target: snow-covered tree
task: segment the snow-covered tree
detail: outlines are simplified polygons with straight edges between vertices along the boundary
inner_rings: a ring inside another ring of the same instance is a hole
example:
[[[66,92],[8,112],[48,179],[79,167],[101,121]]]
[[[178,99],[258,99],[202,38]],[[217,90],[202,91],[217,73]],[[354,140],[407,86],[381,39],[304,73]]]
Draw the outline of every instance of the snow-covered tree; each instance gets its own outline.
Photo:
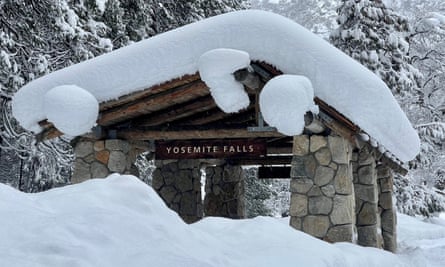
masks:
[[[15,161],[14,167],[10,167],[19,182],[8,182],[24,191],[39,191],[66,183],[69,179],[73,157],[72,150],[67,139],[57,139],[47,142],[36,143],[34,135],[21,129],[12,117],[10,109],[10,98],[19,88],[31,80],[50,72],[68,66],[165,31],[202,18],[231,10],[245,8],[247,1],[241,0],[195,1],[116,0],[42,0],[38,1],[20,0],[0,0],[0,95],[1,99],[0,122],[0,166],[4,167]],[[10,180],[6,172],[0,172],[0,181]],[[207,10],[207,8],[220,8],[217,10]],[[190,9],[184,6],[190,4]]]
[[[331,35],[331,42],[336,46],[367,67],[379,76],[389,87],[418,131],[421,139],[421,152],[417,159],[410,164],[412,170],[407,178],[396,177],[396,186],[403,186],[396,189],[399,210],[408,213],[419,213],[427,215],[434,211],[443,210],[443,197],[437,194],[435,190],[428,187],[427,178],[424,174],[432,171],[433,163],[441,155],[437,153],[444,139],[444,124],[439,122],[439,118],[436,113],[427,102],[428,94],[425,90],[425,81],[415,62],[417,56],[412,56],[413,32],[406,18],[387,8],[381,0],[344,0],[338,10],[339,16],[338,20],[339,26]]]

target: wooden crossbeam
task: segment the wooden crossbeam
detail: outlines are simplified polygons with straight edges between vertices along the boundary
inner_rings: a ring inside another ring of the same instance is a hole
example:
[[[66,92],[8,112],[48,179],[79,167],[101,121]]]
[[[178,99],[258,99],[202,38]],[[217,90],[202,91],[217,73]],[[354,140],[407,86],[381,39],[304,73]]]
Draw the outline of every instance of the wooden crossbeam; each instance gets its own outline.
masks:
[[[211,139],[250,138],[273,137],[279,137],[284,136],[277,132],[250,132],[245,129],[228,129],[206,130],[187,130],[175,131],[135,130],[129,129],[131,130],[121,130],[117,131],[117,137],[120,138],[130,140],[176,140],[199,139]]]

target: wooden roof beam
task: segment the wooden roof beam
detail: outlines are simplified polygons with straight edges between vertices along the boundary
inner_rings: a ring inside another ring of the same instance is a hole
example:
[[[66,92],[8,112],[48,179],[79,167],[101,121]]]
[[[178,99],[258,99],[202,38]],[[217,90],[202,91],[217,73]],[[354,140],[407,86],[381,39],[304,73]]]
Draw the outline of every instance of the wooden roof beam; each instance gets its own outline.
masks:
[[[98,120],[98,124],[102,126],[108,126],[136,117],[151,113],[173,105],[186,102],[195,98],[204,96],[209,93],[208,87],[201,81],[195,81],[195,82],[171,89],[155,95],[151,95],[146,98],[140,99],[132,103],[103,112]]]

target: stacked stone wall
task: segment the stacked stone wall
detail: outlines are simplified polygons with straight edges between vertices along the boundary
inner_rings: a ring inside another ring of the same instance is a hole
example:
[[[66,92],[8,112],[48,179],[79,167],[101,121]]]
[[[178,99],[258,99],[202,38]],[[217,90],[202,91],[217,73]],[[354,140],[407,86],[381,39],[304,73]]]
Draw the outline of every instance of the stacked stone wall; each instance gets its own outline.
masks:
[[[196,222],[203,217],[203,210],[201,192],[201,168],[199,160],[156,160],[155,163],[156,168],[153,174],[152,186],[158,193],[167,205],[169,207],[178,213],[185,222],[190,223]]]
[[[331,242],[353,241],[355,220],[354,205],[354,192],[352,183],[351,148],[347,140],[336,136],[310,136],[303,135],[294,137],[294,144],[290,186],[291,194],[290,213],[291,219],[290,223],[292,227]]]
[[[137,169],[134,165],[137,155],[147,150],[148,150],[148,144],[143,142],[129,142],[124,140],[114,139],[107,140],[82,140],[76,143],[74,150],[76,156],[74,170],[71,180],[72,183],[78,183],[93,178],[103,178],[112,173],[129,174],[138,175]]]
[[[381,229],[383,240],[383,247],[384,249],[392,252],[396,252],[397,248],[396,223],[396,212],[393,203],[393,175],[390,169],[387,167],[381,165],[377,167],[377,174],[379,190],[379,208],[381,220]]]
[[[382,248],[383,242],[380,230],[380,219],[378,205],[378,190],[376,164],[375,158],[368,147],[364,146],[359,152],[354,153],[353,159],[355,199],[356,201],[356,220],[358,239],[357,244],[364,246]]]
[[[241,166],[234,166],[225,164],[227,165],[206,168],[206,178],[204,208],[204,212],[205,216],[214,216],[232,218],[237,219],[246,217],[245,204],[244,178],[245,174]]]

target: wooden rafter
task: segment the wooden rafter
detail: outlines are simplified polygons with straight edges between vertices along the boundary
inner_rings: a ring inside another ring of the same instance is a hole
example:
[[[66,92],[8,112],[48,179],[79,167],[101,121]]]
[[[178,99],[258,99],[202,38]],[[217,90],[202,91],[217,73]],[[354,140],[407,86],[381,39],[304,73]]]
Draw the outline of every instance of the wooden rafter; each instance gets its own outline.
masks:
[[[148,96],[147,98],[139,99],[137,101],[103,112],[98,120],[98,124],[102,126],[107,126],[115,124],[132,118],[137,117],[157,111],[179,103],[186,102],[195,98],[204,96],[208,94],[208,88],[203,81],[194,81],[194,82],[167,90],[157,94]]]

